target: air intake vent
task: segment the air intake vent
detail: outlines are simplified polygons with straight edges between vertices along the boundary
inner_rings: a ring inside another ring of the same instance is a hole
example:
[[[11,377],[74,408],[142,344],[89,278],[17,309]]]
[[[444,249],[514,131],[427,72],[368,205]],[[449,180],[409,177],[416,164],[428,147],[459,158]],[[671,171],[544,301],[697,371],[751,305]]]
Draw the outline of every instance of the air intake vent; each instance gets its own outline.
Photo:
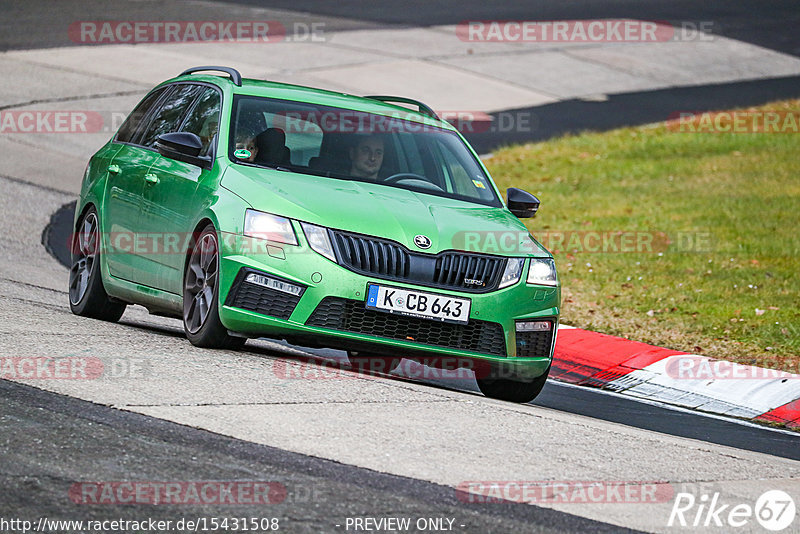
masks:
[[[325,297],[306,322],[306,325],[400,340],[409,340],[417,343],[506,357],[505,335],[502,326],[497,323],[472,319],[466,325],[447,323],[368,310],[364,307],[364,302],[333,297]]]

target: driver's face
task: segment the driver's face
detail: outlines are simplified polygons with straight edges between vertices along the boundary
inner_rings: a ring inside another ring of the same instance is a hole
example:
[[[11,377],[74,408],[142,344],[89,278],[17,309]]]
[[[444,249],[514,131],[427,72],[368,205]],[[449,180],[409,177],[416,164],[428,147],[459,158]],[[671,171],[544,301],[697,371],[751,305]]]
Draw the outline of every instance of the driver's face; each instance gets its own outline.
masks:
[[[351,150],[352,167],[351,174],[358,177],[377,178],[377,174],[381,167],[384,153],[384,146],[382,140],[377,137],[370,137],[361,140],[357,146]]]

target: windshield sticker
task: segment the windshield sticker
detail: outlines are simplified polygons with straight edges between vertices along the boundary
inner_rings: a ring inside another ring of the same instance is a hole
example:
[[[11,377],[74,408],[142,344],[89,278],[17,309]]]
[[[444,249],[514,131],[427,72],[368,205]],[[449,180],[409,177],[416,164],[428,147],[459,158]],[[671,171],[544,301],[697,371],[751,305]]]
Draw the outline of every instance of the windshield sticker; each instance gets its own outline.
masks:
[[[486,189],[486,187],[483,182],[479,180],[473,179],[472,181],[476,188],[482,189]]]
[[[250,158],[252,154],[249,150],[245,149],[238,149],[234,151],[234,156],[239,159],[246,159]]]

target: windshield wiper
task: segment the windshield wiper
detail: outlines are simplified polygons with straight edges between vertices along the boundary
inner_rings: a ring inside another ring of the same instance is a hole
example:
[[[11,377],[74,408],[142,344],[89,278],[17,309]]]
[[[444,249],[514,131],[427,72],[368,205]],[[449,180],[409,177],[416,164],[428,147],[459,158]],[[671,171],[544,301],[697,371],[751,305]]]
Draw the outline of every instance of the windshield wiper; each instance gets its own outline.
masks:
[[[263,163],[253,163],[255,166],[264,168],[268,168],[272,170],[276,170],[286,172],[294,172],[289,168],[278,165]]]

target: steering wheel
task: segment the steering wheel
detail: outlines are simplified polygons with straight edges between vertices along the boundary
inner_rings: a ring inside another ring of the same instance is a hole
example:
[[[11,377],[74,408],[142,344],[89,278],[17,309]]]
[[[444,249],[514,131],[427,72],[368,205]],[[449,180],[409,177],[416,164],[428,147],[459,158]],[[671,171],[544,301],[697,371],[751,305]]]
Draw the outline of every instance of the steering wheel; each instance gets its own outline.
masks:
[[[440,192],[444,191],[441,187],[429,181],[422,176],[414,173],[398,173],[385,179],[382,183],[386,184],[403,183],[408,186],[412,186],[431,190],[436,192]]]
[[[408,178],[420,180],[427,181],[423,176],[413,173],[406,172],[402,172],[389,176],[382,181],[387,184],[393,184],[398,182],[404,179],[408,179]]]

